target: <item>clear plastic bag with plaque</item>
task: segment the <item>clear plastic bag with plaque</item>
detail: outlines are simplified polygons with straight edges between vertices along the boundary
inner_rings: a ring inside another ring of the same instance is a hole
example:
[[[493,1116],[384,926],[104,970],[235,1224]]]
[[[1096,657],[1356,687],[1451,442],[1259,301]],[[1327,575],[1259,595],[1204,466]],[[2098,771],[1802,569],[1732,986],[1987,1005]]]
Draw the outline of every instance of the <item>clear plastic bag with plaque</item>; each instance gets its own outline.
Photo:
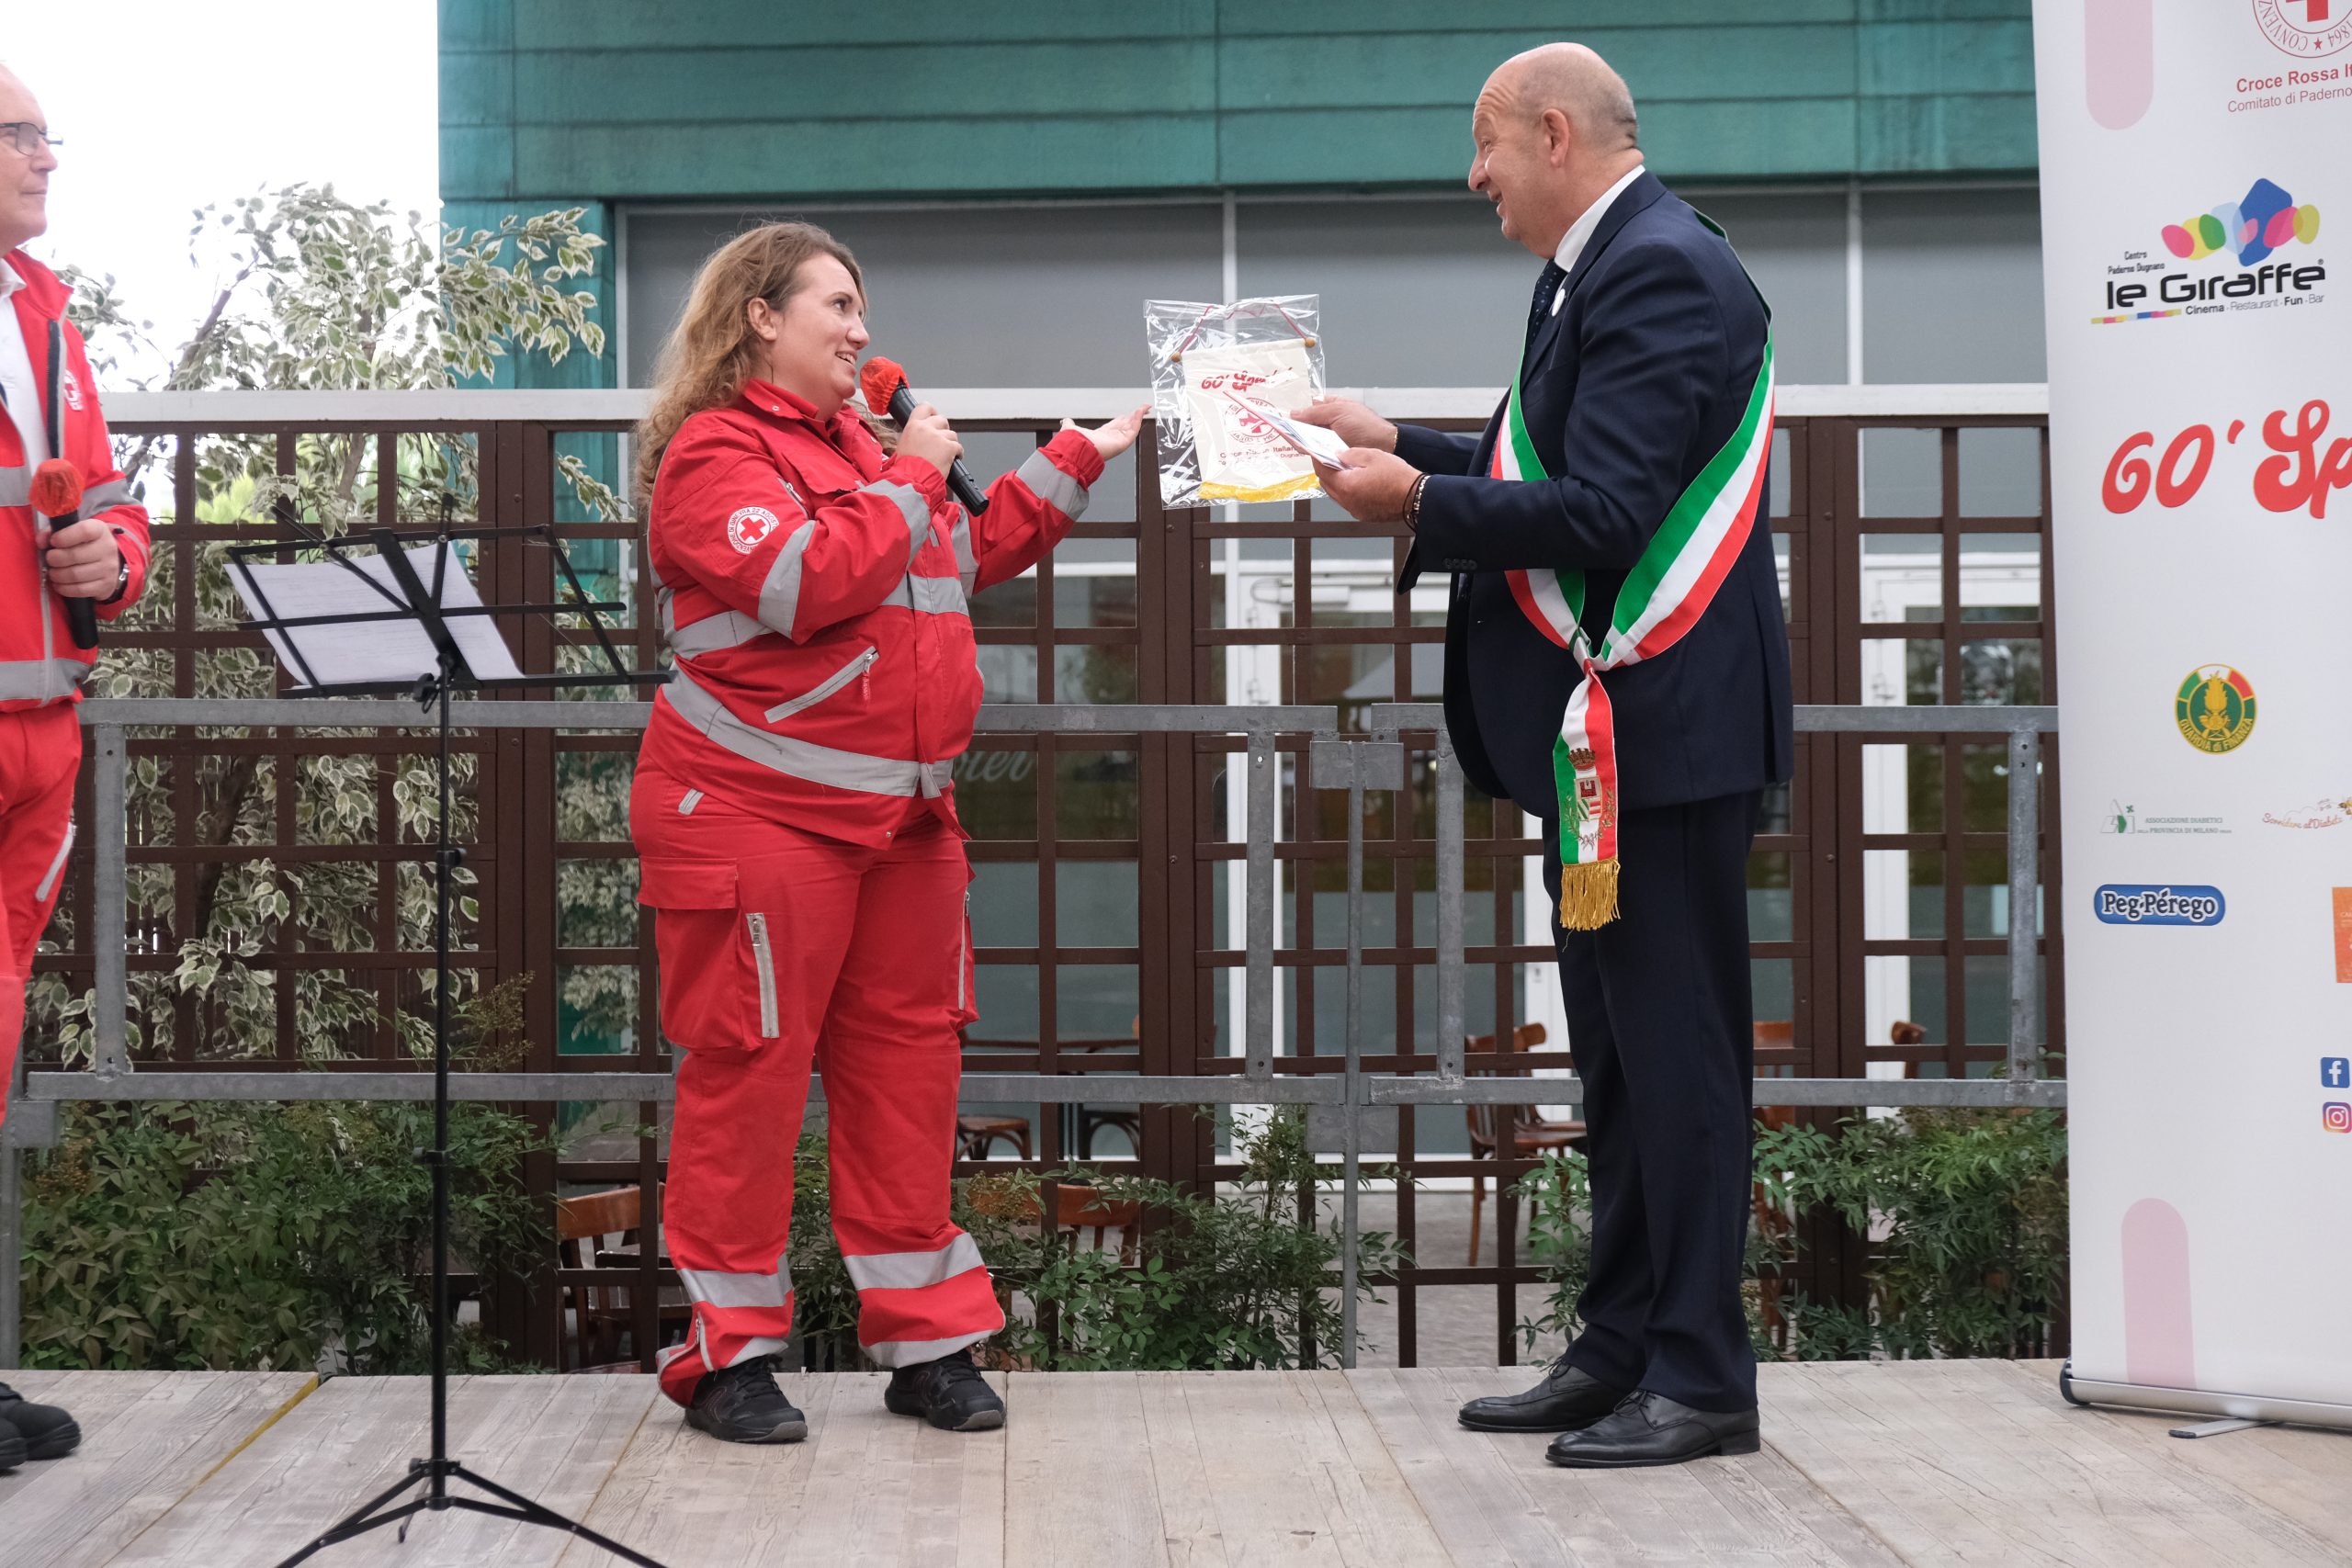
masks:
[[[1306,407],[1327,385],[1318,327],[1319,296],[1261,297],[1226,304],[1148,299],[1146,308],[1163,505],[1186,506],[1219,502],[1263,502],[1309,498],[1321,493],[1311,465],[1297,445],[1253,412],[1253,405],[1293,413]]]

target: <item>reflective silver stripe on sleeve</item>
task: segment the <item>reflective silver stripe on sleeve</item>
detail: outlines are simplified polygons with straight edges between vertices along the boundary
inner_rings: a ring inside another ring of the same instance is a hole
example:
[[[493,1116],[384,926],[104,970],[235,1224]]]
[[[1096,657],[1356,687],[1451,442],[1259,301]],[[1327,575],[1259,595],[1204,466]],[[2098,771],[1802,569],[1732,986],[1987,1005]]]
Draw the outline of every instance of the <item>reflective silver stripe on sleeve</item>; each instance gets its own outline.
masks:
[[[1039,448],[1015,469],[1015,476],[1043,501],[1063,513],[1074,521],[1081,516],[1089,502],[1089,491],[1052,463],[1045,451]]]
[[[787,1304],[793,1287],[786,1259],[779,1257],[774,1273],[748,1274],[680,1269],[681,1280],[691,1301],[718,1308],[760,1307],[782,1307]]]
[[[85,517],[126,502],[130,499],[130,487],[126,479],[118,479],[91,487],[85,491],[80,509]]]
[[[860,1291],[877,1289],[921,1289],[937,1285],[985,1264],[975,1241],[967,1235],[958,1235],[947,1247],[933,1251],[842,1257],[853,1283]]]
[[[908,563],[910,568],[930,533],[930,507],[921,492],[910,486],[888,479],[878,479],[859,488],[859,492],[875,494],[894,503],[899,509],[909,532]]]
[[[910,575],[899,583],[877,608],[898,607],[932,615],[968,615],[968,604],[963,584],[958,579],[947,578],[916,577]]]
[[[665,639],[674,653],[685,658],[740,646],[759,637],[771,635],[773,629],[755,618],[729,610],[673,630],[665,623]]]
[[[803,558],[814,534],[814,521],[804,521],[792,532],[772,563],[759,592],[759,619],[773,630],[789,637],[796,620],[801,584]]]
[[[951,537],[961,582],[967,593],[975,589],[978,563],[971,542],[969,518],[959,506]]]
[[[996,1325],[986,1329],[933,1340],[899,1340],[861,1345],[861,1348],[876,1366],[886,1370],[916,1365],[937,1359],[985,1339],[996,1331]]]
[[[77,686],[89,673],[92,666],[79,660],[65,658],[0,662],[0,700],[41,699],[63,694]]]
[[[23,467],[0,467],[0,506],[27,506],[30,504],[30,487],[32,469]]]
[[[662,688],[662,697],[678,716],[721,748],[786,775],[859,792],[890,795],[934,797],[944,793],[951,776],[952,761],[927,763],[863,755],[770,733],[736,717],[682,665],[672,681]]]

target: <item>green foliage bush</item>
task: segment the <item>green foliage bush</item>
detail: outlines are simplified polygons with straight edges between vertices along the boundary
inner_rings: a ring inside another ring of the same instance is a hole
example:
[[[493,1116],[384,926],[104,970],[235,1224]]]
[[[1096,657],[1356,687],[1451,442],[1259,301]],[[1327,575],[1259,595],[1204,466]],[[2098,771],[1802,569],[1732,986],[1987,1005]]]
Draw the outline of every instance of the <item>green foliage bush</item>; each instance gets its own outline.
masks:
[[[312,1369],[372,1374],[428,1370],[431,1173],[416,1156],[432,1144],[432,1108],[416,1102],[298,1101],[280,1104],[141,1102],[66,1105],[60,1146],[30,1156],[26,1172],[22,1285],[24,1359],[28,1366],[109,1369]],[[552,1213],[526,1190],[524,1160],[551,1145],[533,1122],[489,1105],[460,1103],[450,1114],[453,1267],[525,1274],[553,1255]],[[460,1066],[480,1071],[512,1066],[527,974],[489,990],[458,1010],[453,1050]],[[453,1366],[478,1371],[509,1365],[503,1348],[469,1325],[452,1338]]]
[[[1751,1227],[1747,1298],[1751,1335],[1760,1357],[1802,1359],[2044,1355],[2065,1297],[2067,1240],[2064,1124],[2057,1111],[1911,1109],[1891,1117],[1846,1119],[1832,1134],[1803,1126],[1758,1132],[1753,1163],[1770,1211],[1791,1217],[1819,1207],[1874,1240],[1866,1304],[1820,1303],[1793,1289],[1780,1291],[1769,1315],[1763,1282],[1796,1260],[1795,1226]],[[1519,1196],[1530,1205],[1530,1258],[1550,1288],[1543,1311],[1519,1325],[1530,1348],[1576,1331],[1575,1305],[1590,1270],[1589,1183],[1583,1155],[1566,1150],[1549,1154],[1518,1183]]]
[[[33,1157],[27,1190],[23,1283],[25,1364],[37,1367],[120,1369],[312,1369],[383,1373],[424,1371],[427,1367],[430,1175],[414,1152],[430,1143],[431,1108],[412,1103],[153,1104],[70,1106],[60,1147]],[[551,1257],[552,1226],[521,1186],[523,1158],[545,1144],[527,1121],[469,1103],[452,1112],[453,1245],[461,1266]],[[504,1365],[500,1348],[471,1330],[452,1340],[461,1371]]]
[[[1306,1146],[1304,1120],[1283,1111],[1242,1144],[1242,1177],[1214,1196],[1176,1184],[1075,1167],[1052,1173],[1052,1180],[1089,1186],[1107,1203],[1137,1202],[1147,1218],[1135,1265],[1037,1224],[1044,1179],[1031,1173],[978,1176],[957,1181],[953,1213],[989,1261],[1008,1325],[984,1350],[996,1365],[1051,1371],[1279,1369],[1338,1365],[1341,1319],[1337,1283],[1339,1226],[1302,1209],[1302,1198],[1336,1185],[1336,1168],[1319,1165]],[[828,1181],[821,1134],[803,1136],[797,1154],[791,1258],[799,1338],[813,1345],[817,1365],[855,1365],[855,1301],[827,1224]],[[1402,1257],[1392,1236],[1374,1231],[1362,1235],[1360,1278],[1395,1269]],[[1360,1300],[1375,1300],[1370,1285],[1359,1284]]]

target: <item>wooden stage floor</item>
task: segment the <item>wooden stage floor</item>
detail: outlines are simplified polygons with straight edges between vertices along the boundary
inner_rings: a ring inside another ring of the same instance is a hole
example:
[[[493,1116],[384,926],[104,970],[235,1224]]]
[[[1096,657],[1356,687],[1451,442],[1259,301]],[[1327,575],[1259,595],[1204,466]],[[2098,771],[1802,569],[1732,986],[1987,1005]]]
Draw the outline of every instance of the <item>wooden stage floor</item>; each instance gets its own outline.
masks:
[[[646,1377],[463,1378],[452,1390],[453,1448],[485,1473],[680,1568],[792,1563],[1106,1568],[1128,1564],[1589,1565],[2197,1564],[2352,1563],[2352,1435],[2271,1428],[2189,1442],[2167,1438],[2168,1418],[2066,1408],[2049,1362],[1773,1365],[1763,1370],[1764,1451],[1647,1472],[1566,1472],[1542,1462],[1543,1440],[1467,1433],[1453,1420],[1459,1400],[1524,1385],[1524,1370],[1418,1370],[1323,1373],[1028,1374],[1011,1379],[1008,1430],[958,1438],[883,1412],[876,1376],[789,1379],[812,1428],[804,1445],[729,1448],[686,1430]],[[422,1380],[311,1380],[297,1374],[11,1373],[22,1393],[68,1404],[86,1432],[81,1453],[0,1477],[0,1562],[11,1568],[108,1564],[218,1568],[272,1562],[400,1474],[425,1439]],[[404,1547],[386,1529],[314,1558],[336,1565],[604,1565],[616,1560],[565,1535],[454,1511],[418,1518]]]

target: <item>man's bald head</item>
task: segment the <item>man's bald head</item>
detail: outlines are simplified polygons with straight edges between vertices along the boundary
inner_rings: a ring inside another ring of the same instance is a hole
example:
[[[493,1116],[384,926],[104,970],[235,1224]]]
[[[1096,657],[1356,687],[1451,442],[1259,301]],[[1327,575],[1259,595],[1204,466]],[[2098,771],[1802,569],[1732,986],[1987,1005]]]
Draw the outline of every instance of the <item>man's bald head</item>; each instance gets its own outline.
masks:
[[[1632,96],[1623,79],[1592,49],[1574,42],[1555,42],[1528,51],[1508,60],[1490,75],[1485,94],[1504,94],[1512,111],[1538,119],[1547,109],[1558,109],[1589,150],[1597,153],[1623,152],[1638,148],[1637,118]]]
[[[31,153],[20,152],[14,141],[0,137],[0,254],[14,250],[47,231],[46,201],[50,173],[57,167],[56,156],[43,141],[34,141]],[[4,64],[0,64],[0,123],[21,122],[46,129],[46,120],[30,89]]]
[[[1561,41],[1511,57],[1490,75],[1473,110],[1475,153],[1467,183],[1495,204],[1504,235],[1539,255],[1551,256],[1574,220],[1641,161],[1634,101],[1624,82],[1592,49]]]

